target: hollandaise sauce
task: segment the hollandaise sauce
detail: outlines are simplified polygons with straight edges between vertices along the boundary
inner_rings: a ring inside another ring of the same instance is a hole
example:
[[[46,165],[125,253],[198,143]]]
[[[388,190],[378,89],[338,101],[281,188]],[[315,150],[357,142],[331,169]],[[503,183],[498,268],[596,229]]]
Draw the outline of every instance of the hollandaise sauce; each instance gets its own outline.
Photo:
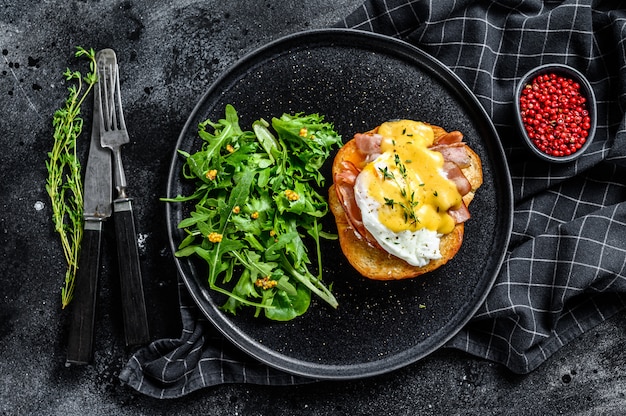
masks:
[[[434,134],[432,128],[424,123],[408,120],[401,120],[383,123],[377,131],[382,137],[380,156],[365,166],[357,178],[355,186],[355,199],[361,211],[364,225],[384,249],[414,265],[421,266],[432,260],[440,257],[439,246],[440,237],[452,231],[455,225],[453,218],[448,214],[448,209],[458,207],[463,200],[454,183],[447,178],[443,168],[444,161],[441,153],[428,148],[434,143]]]

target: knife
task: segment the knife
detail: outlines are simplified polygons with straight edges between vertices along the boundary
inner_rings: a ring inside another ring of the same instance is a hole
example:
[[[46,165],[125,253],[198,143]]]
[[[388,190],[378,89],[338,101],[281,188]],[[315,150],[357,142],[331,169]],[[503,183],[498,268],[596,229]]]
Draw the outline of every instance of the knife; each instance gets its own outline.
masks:
[[[94,102],[90,149],[85,169],[84,188],[84,205],[83,209],[84,227],[81,249],[73,299],[66,362],[70,364],[89,364],[93,358],[93,343],[94,325],[100,257],[101,235],[103,223],[112,214],[112,190],[111,175],[112,165],[110,152],[106,149],[102,148],[100,142],[100,98],[98,94],[94,94]]]
[[[130,141],[124,119],[120,91],[119,69],[115,52],[111,49],[103,49],[98,63],[99,83],[98,88],[101,110],[100,139],[101,145],[111,151],[114,163],[114,184],[117,191],[117,195],[113,205],[120,279],[122,311],[126,346],[146,344],[150,339],[146,308],[139,257],[137,237],[133,211],[132,200],[126,193],[126,180],[122,162],[120,147]]]

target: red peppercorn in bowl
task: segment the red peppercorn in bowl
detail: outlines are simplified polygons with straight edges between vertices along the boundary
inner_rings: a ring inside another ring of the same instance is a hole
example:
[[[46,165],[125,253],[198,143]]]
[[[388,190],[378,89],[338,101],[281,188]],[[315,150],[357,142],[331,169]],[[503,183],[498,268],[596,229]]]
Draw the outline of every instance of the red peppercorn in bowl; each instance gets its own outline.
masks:
[[[549,64],[535,68],[523,76],[517,88],[514,102],[516,115],[516,122],[525,141],[534,154],[545,160],[560,163],[569,162],[581,156],[593,140],[596,124],[596,104],[593,90],[587,79],[577,69],[561,64]]]

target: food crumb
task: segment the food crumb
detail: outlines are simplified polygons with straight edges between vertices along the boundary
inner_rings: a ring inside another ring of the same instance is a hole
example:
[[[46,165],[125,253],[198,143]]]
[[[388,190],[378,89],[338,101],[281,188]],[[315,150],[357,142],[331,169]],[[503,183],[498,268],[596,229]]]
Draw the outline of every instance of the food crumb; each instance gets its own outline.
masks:
[[[138,233],[137,238],[138,248],[143,251],[145,250],[145,244],[147,240],[148,236],[147,234],[143,233]]]

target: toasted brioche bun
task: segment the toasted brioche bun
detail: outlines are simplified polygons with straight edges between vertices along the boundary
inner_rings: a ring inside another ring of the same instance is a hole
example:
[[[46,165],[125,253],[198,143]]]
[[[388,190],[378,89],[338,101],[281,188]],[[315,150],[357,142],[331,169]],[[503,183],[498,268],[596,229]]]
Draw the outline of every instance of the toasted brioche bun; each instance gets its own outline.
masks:
[[[381,249],[373,247],[357,234],[351,226],[333,184],[329,190],[329,204],[336,222],[341,249],[349,262],[360,274],[367,278],[375,280],[396,280],[416,277],[436,269],[443,265],[455,256],[462,244],[464,233],[464,223],[457,224],[451,232],[442,236],[440,243],[441,258],[431,261],[423,267],[412,266],[402,259],[394,256]],[[475,192],[482,184],[483,179],[481,159],[469,146],[465,145],[471,160],[470,166],[462,170],[471,185],[471,191],[462,198],[467,207],[473,199]],[[332,168],[333,179],[340,170],[342,161],[350,161],[357,166],[362,165],[363,157],[356,145],[356,141],[352,139],[345,144],[338,152],[334,160]],[[436,138],[446,134],[445,130],[437,126],[432,126]]]

